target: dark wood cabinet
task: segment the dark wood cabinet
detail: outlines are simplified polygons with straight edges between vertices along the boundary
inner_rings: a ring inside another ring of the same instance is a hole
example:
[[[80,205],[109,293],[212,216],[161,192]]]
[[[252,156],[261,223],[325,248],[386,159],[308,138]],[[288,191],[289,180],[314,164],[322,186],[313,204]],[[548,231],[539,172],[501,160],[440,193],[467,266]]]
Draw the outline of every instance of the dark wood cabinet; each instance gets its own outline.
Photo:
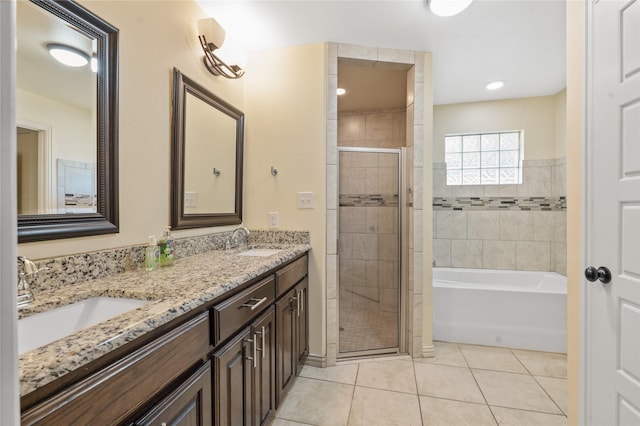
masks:
[[[211,370],[211,362],[208,361],[186,380],[174,391],[159,403],[142,418],[134,423],[137,426],[211,426],[212,418]]]
[[[256,382],[254,387],[255,393],[254,400],[255,402],[254,425],[261,425],[266,423],[272,416],[276,408],[276,403],[275,394],[276,388],[275,383],[276,377],[275,373],[276,367],[275,361],[276,355],[275,308],[272,307],[260,318],[252,326],[254,334],[257,338],[258,349],[257,352],[257,359],[255,371],[255,378]]]
[[[295,376],[296,368],[294,344],[295,340],[294,334],[295,332],[294,317],[295,309],[294,290],[292,290],[276,303],[276,313],[277,357],[276,401],[279,406],[285,394]]]
[[[296,346],[295,344],[297,358],[296,371],[296,375],[299,374],[309,352],[308,323],[308,278],[305,277],[296,287],[297,293],[297,299],[296,299],[298,310],[295,320],[296,328]]]
[[[277,376],[276,383],[277,387],[276,396],[277,404],[279,405],[292,383],[295,376],[299,374],[308,352],[308,303],[308,279],[305,277],[276,303],[277,345]]]
[[[220,426],[227,426],[244,425],[250,422],[251,416],[252,394],[249,390],[253,388],[253,375],[251,374],[253,366],[252,351],[251,328],[246,328],[227,344],[213,354],[214,368],[214,424]]]
[[[22,424],[63,425],[73,424],[198,426],[214,424],[218,426],[260,426],[268,423],[299,372],[308,353],[308,287],[307,268],[308,256],[304,254],[280,268],[276,268],[240,286],[235,290],[192,313],[193,317],[178,319],[175,324],[157,330],[122,355],[113,354],[102,366],[87,373],[84,379],[71,383],[28,406],[22,413]]]
[[[141,411],[158,393],[175,385],[185,373],[205,360],[209,351],[209,316],[205,313],[187,322],[118,361],[24,412],[22,416],[22,425],[59,425],[94,424],[106,425],[129,423],[132,416]]]
[[[213,355],[215,384],[215,420],[214,424],[220,426],[226,425],[231,426],[241,425],[256,426],[266,423],[271,417],[275,409],[275,310],[271,306],[269,309]]]

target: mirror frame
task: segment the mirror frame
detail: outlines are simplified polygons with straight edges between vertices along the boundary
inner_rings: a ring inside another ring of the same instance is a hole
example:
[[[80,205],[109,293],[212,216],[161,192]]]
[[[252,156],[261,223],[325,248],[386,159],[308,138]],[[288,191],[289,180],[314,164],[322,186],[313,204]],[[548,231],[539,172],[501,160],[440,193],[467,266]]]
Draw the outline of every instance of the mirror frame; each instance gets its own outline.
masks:
[[[97,55],[100,66],[97,75],[97,131],[96,138],[97,152],[96,167],[97,213],[44,214],[18,215],[18,227],[17,234],[19,243],[49,240],[115,233],[119,233],[118,161],[118,29],[75,2],[68,0],[30,0],[30,2],[61,19],[80,32],[97,40]]]
[[[172,131],[171,214],[171,229],[182,229],[241,224],[242,220],[244,124],[244,113],[210,92],[206,89],[174,68],[173,73]],[[187,92],[220,111],[236,121],[236,142],[235,187],[235,209],[233,213],[208,213],[184,214],[185,148],[185,118],[186,110],[185,105]]]

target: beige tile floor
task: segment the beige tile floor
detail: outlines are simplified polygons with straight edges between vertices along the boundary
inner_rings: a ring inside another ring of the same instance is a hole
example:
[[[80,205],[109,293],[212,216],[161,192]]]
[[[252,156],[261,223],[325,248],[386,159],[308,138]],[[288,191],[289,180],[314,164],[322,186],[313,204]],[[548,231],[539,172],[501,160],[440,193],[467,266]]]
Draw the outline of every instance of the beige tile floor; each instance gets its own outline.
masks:
[[[480,425],[514,425],[543,426],[566,425],[566,355],[560,354],[440,342],[435,342],[436,354],[435,358],[411,360],[408,356],[371,358],[339,362],[337,366],[323,369],[305,366],[276,415],[272,426],[328,425],[332,426],[347,425],[433,425],[437,426]]]

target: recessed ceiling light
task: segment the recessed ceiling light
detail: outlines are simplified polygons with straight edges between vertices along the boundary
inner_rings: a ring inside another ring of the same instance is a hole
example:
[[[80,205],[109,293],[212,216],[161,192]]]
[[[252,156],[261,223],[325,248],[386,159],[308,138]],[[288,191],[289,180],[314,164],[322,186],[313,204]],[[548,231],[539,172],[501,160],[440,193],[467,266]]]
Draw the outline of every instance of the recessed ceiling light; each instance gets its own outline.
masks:
[[[487,84],[485,87],[488,90],[496,90],[501,88],[505,85],[504,81],[495,81]]]
[[[455,15],[461,12],[465,9],[471,4],[473,0],[427,0],[427,4],[432,12],[433,13],[438,16],[446,17]]]
[[[70,46],[59,44],[48,44],[47,48],[49,52],[56,60],[65,65],[73,67],[79,67],[87,65],[89,62],[89,56],[85,52]]]
[[[343,88],[337,88],[336,92],[338,96],[345,95],[347,92],[347,90]]]

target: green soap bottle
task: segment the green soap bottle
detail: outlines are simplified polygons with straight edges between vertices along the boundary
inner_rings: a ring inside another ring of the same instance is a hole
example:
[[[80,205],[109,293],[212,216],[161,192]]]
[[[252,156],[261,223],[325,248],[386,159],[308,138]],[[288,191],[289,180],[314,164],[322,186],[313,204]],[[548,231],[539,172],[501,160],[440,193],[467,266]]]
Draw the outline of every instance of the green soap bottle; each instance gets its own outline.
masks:
[[[160,247],[160,251],[159,266],[169,266],[174,263],[175,251],[175,242],[173,238],[170,233],[170,226],[166,226],[164,234],[160,240],[159,239],[158,246]]]

